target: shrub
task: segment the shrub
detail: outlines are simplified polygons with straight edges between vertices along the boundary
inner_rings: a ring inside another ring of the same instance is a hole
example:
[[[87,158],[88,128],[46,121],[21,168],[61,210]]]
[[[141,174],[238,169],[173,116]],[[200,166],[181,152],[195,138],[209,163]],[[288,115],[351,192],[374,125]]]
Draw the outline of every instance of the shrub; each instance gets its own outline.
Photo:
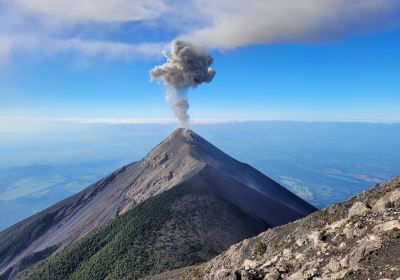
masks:
[[[354,215],[350,217],[349,221],[351,224],[355,224],[359,219],[360,217],[358,215]]]
[[[203,273],[199,268],[195,268],[194,270],[193,268],[192,274],[193,278],[197,280],[198,279],[202,279],[203,277]]]
[[[275,241],[271,241],[269,244],[270,249],[271,247],[272,252],[275,252],[278,248],[278,246],[276,242]]]
[[[257,256],[263,256],[265,254],[267,247],[261,240],[259,240],[256,247],[256,252]]]
[[[394,237],[392,238],[400,239],[400,230],[399,229],[395,229],[393,232],[392,236]]]

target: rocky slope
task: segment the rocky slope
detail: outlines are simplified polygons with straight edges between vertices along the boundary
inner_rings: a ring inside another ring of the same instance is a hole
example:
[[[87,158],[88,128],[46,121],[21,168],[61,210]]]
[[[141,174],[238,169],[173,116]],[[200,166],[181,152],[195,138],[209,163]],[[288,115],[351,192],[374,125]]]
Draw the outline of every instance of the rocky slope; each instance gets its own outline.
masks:
[[[268,230],[253,238],[245,240],[232,246],[224,253],[201,265],[174,271],[148,278],[149,279],[206,279],[255,280],[259,279],[268,280],[288,279],[292,280],[303,279],[386,279],[400,280],[400,176],[390,181],[362,193],[347,201],[316,212],[300,220]]]
[[[267,227],[243,212],[237,207],[213,194],[198,187],[186,184],[182,184],[149,199],[129,210],[124,214],[95,230],[82,239],[47,259],[20,276],[18,279],[34,280],[51,279],[137,279],[143,276],[206,261],[234,243],[246,238],[253,236]]]
[[[120,228],[114,218],[122,217],[129,212],[129,217],[138,217],[132,212],[150,198],[154,198],[176,188],[185,190],[184,195],[190,197],[191,191],[198,190],[203,194],[203,200],[194,201],[194,205],[184,204],[188,207],[179,210],[181,215],[194,211],[190,206],[202,209],[208,205],[209,209],[214,211],[212,215],[202,215],[200,210],[197,224],[206,224],[209,220],[215,222],[222,215],[236,222],[237,228],[222,223],[215,227],[194,228],[187,231],[188,243],[192,245],[190,252],[197,252],[199,256],[180,264],[186,265],[205,260],[217,254],[236,241],[255,234],[266,228],[283,224],[305,216],[317,209],[253,168],[230,157],[190,130],[178,129],[157,146],[142,160],[124,167],[77,194],[19,223],[0,233],[0,277],[7,279],[18,274],[22,270],[41,260],[57,253],[63,254],[71,248],[67,247],[88,235],[86,242],[92,244],[89,238],[99,238],[105,242],[103,247],[90,248],[90,252],[107,251],[121,235],[114,227],[134,235],[137,241],[141,238],[136,232]],[[169,237],[169,226],[180,227],[180,221],[163,216],[155,231],[161,234],[161,239]],[[159,266],[162,256],[150,264],[149,271],[160,272],[173,266]],[[91,255],[84,255],[88,264],[101,263],[111,255],[106,254],[104,259],[94,260]],[[174,212],[173,205],[180,205],[169,200],[164,209],[168,213]],[[103,224],[107,228],[111,224],[113,229],[105,230],[103,235],[93,237],[97,230],[104,231]],[[161,251],[173,260],[181,255],[175,256],[172,251]],[[217,241],[209,246],[201,247],[205,244],[204,238]],[[226,227],[230,229],[229,238],[223,239]],[[73,259],[73,266],[80,263],[79,258],[82,254],[76,254],[79,260]],[[150,210],[155,216],[150,219],[159,219],[157,212]],[[210,200],[215,202],[211,208]],[[56,263],[57,259],[49,258]]]

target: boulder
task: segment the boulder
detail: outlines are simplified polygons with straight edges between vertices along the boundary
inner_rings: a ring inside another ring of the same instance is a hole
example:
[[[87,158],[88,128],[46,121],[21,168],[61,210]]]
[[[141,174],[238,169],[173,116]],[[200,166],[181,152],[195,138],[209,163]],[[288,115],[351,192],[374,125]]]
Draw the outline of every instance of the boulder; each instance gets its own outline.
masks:
[[[359,268],[360,264],[361,261],[367,258],[373,252],[381,248],[382,244],[381,239],[378,237],[374,235],[369,235],[369,236],[361,241],[359,246],[352,251],[349,258],[349,264],[351,268],[355,269]]]
[[[245,260],[244,261],[243,266],[245,270],[247,270],[254,269],[257,265],[257,263],[256,262],[252,260],[247,259]]]
[[[237,278],[236,279],[235,271],[231,269],[220,269],[218,270],[217,270],[215,274],[214,274],[212,279],[215,280],[236,280]]]
[[[387,208],[388,204],[395,202],[399,200],[400,200],[400,189],[397,189],[393,191],[386,194],[378,200],[375,204],[372,209],[377,212],[384,212]]]
[[[278,280],[280,277],[280,272],[276,269],[274,268],[270,270],[270,272],[265,275],[264,280]]]
[[[350,218],[354,216],[358,216],[361,215],[369,210],[364,203],[363,203],[359,201],[357,202],[355,202],[349,210],[348,214],[348,218]]]
[[[393,220],[391,221],[390,221],[376,225],[373,229],[374,233],[375,231],[376,233],[389,231],[395,229],[395,228],[400,229],[400,222],[397,220]]]

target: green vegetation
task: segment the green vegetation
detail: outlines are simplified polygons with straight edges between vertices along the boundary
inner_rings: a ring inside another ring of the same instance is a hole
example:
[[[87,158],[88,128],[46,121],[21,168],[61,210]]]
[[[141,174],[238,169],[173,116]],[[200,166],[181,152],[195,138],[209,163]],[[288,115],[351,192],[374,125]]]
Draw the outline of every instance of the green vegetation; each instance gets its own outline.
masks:
[[[155,262],[151,246],[154,242],[158,231],[163,223],[171,218],[170,205],[179,194],[175,191],[170,192],[166,192],[162,195],[152,198],[132,209],[125,214],[117,218],[99,228],[78,242],[60,252],[41,263],[29,271],[21,275],[20,279],[38,280],[44,279],[136,279],[150,272]]]
[[[279,176],[280,178],[279,182],[284,186],[297,195],[312,204],[318,208],[323,208],[332,203],[332,197],[334,197],[334,188],[331,186],[322,183],[316,184],[308,180],[306,181],[286,176]]]
[[[354,215],[349,218],[349,223],[354,224],[358,221],[359,221],[360,217],[359,215]]]
[[[48,230],[49,227],[52,223],[56,213],[44,214],[45,213],[40,213],[30,218],[23,223],[18,224],[10,228],[5,231],[0,233],[0,267],[2,266],[15,256],[23,249],[34,240],[36,239]]]
[[[325,209],[320,210],[320,216],[323,217],[329,214],[329,212],[328,208],[323,208]]]
[[[284,176],[281,176],[282,179],[280,181],[283,185],[287,186],[290,190],[300,197],[304,199],[309,201],[313,200],[313,194],[303,181],[296,179]]]
[[[208,192],[194,187],[181,185],[173,188],[147,200],[131,209],[119,217],[110,221],[92,232],[82,239],[24,272],[18,279],[28,280],[57,279],[81,280],[104,279],[137,279],[148,275],[160,273],[164,271],[195,264],[215,255],[233,243],[253,235],[265,228],[251,218],[238,216],[244,214],[228,203],[222,202]],[[243,222],[241,226],[244,231],[238,234],[234,232],[221,235],[214,234],[211,241],[207,235],[199,235],[197,231],[212,231],[216,229],[215,233],[233,223],[232,216]],[[231,216],[224,215],[228,211]]]
[[[277,251],[278,247],[278,244],[274,241],[270,241],[269,245],[268,243],[269,247],[269,249],[270,247],[272,252],[273,252]]]
[[[400,230],[398,229],[394,229],[392,234],[393,238],[400,239]]]
[[[267,249],[267,248],[266,244],[261,241],[260,239],[257,243],[256,248],[256,252],[257,256],[261,256],[260,257],[264,255]]]
[[[43,260],[49,256],[56,250],[57,250],[58,246],[51,246],[42,251],[36,252],[25,257],[15,265],[12,269],[12,274],[15,275],[19,274],[22,271],[32,266],[42,260]]]
[[[192,279],[197,280],[198,280],[202,279],[204,275],[203,276],[203,272],[198,268],[196,268],[192,270]]]

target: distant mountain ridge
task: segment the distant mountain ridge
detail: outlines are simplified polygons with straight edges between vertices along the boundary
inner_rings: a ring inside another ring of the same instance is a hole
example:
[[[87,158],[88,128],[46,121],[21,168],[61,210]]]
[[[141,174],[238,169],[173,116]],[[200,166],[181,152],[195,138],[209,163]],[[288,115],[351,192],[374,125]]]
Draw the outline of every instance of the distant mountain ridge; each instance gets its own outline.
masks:
[[[177,129],[140,161],[125,166],[84,190],[21,222],[0,233],[0,271],[6,279],[15,276],[20,271],[57,251],[62,254],[71,249],[78,240],[91,243],[91,238],[99,238],[104,241],[103,247],[90,248],[97,252],[111,248],[123,248],[112,245],[119,230],[131,234],[135,240],[142,237],[121,225],[121,218],[128,222],[130,217],[134,220],[140,217],[146,220],[138,209],[147,209],[156,220],[157,213],[151,201],[158,200],[164,201],[159,205],[166,212],[171,213],[158,220],[162,225],[149,225],[155,231],[162,231],[165,237],[170,227],[179,228],[181,221],[173,213],[185,216],[190,212],[206,207],[216,210],[203,216],[200,210],[194,228],[187,227],[179,232],[185,232],[192,251],[195,256],[192,260],[181,263],[177,262],[178,267],[204,261],[223,250],[232,243],[251,236],[269,227],[283,224],[305,216],[317,209],[250,166],[239,162],[224,153],[189,129]],[[167,195],[172,192],[179,192],[183,198],[196,197],[192,192],[198,192],[199,200],[178,209],[174,209],[175,197]],[[228,238],[224,239],[223,223],[217,224],[220,215],[235,221],[236,227],[232,228]],[[147,265],[153,268],[147,270],[158,273],[163,269],[171,269],[170,265],[160,265],[160,259],[156,259]],[[209,244],[205,247],[203,234],[208,231],[218,244]],[[171,260],[176,258],[167,247],[164,253],[171,254]],[[199,226],[210,221],[209,229]],[[85,255],[87,262],[93,261],[92,256]],[[178,242],[175,236],[171,236],[173,242]],[[142,241],[150,246],[147,239]],[[48,260],[56,262],[51,256]],[[210,200],[215,202],[211,207]],[[75,265],[81,262],[74,260]],[[60,279],[66,275],[61,274]]]

